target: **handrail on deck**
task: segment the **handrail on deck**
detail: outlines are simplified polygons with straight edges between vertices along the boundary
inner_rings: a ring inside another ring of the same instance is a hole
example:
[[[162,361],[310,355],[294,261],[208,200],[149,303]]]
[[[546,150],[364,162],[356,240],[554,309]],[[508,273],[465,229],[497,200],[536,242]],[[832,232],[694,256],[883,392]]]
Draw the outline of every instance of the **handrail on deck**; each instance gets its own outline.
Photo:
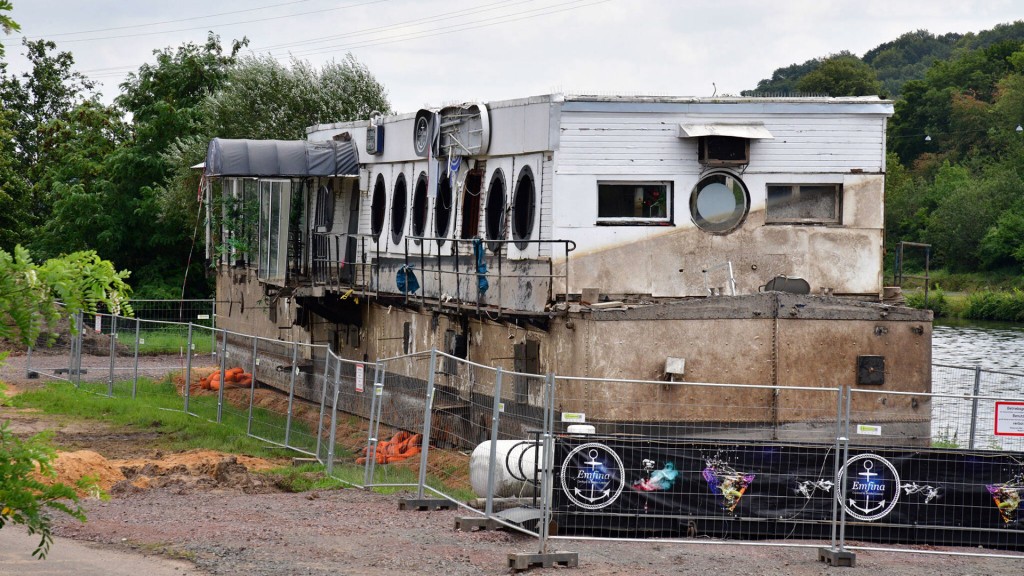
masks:
[[[461,293],[461,280],[463,276],[483,277],[497,282],[499,315],[505,311],[502,298],[506,280],[511,277],[503,273],[505,260],[510,260],[506,248],[511,243],[523,251],[525,246],[536,244],[561,245],[564,256],[564,271],[558,275],[553,272],[553,265],[549,257],[517,260],[548,261],[549,274],[515,274],[514,279],[539,278],[564,281],[563,299],[567,300],[570,286],[569,253],[575,250],[577,244],[571,240],[550,240],[460,239],[408,235],[403,238],[403,254],[389,254],[397,258],[404,258],[405,268],[425,278],[427,273],[435,274],[439,286],[444,275],[454,275],[456,292],[452,299],[457,310],[463,308],[464,299]],[[324,285],[333,290],[354,289],[365,297],[373,286],[376,293],[382,292],[379,279],[381,259],[389,255],[372,234],[313,233],[312,252],[312,280],[314,284]],[[482,273],[477,270],[473,244],[482,240],[485,252],[492,259],[488,272]],[[437,243],[436,254],[428,254],[427,245],[431,242]],[[419,295],[421,305],[426,306],[426,290],[422,289]],[[477,296],[475,304],[477,311],[481,311],[481,299]],[[405,303],[410,301],[410,290],[404,293]],[[450,249],[442,251],[441,247],[446,243],[451,243]],[[443,304],[439,295],[437,304],[438,308]],[[547,298],[554,299],[553,289]],[[446,258],[455,260],[446,264]],[[428,263],[437,265],[428,269]]]

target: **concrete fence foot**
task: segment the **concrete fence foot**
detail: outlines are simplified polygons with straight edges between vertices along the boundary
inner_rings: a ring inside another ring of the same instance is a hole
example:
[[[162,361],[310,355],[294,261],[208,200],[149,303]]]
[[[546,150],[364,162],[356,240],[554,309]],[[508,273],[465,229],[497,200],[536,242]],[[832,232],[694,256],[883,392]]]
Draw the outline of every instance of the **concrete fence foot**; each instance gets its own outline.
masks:
[[[501,523],[491,518],[479,516],[463,517],[455,519],[455,529],[465,532],[470,532],[476,529],[483,531],[500,529],[505,527]]]
[[[399,510],[416,510],[420,511],[429,510],[440,510],[453,509],[456,505],[447,499],[420,499],[412,498],[410,499],[403,499],[399,501]]]
[[[830,566],[843,567],[855,567],[855,556],[854,552],[836,550],[831,548],[818,548],[818,557],[819,561],[823,562]]]
[[[537,567],[549,568],[558,565],[565,567],[578,567],[578,553],[561,551],[541,554],[519,553],[511,553],[508,557],[508,567],[515,571],[522,571]]]

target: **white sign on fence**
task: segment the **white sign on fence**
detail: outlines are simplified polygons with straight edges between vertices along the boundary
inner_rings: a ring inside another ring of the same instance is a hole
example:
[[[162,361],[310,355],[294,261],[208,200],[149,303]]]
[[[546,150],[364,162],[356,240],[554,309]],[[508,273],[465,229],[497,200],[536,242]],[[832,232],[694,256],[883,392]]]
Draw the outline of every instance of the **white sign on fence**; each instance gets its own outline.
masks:
[[[998,401],[995,404],[995,419],[994,432],[996,435],[1019,436],[1024,436],[1024,402]]]
[[[360,393],[364,391],[364,379],[365,369],[363,364],[357,364],[355,368],[355,390]]]

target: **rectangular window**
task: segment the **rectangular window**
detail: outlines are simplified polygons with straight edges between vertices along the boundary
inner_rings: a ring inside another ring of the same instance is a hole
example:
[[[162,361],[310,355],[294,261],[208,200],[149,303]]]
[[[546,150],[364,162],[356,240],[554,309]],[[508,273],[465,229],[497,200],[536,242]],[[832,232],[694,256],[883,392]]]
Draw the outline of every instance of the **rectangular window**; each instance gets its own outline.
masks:
[[[283,283],[285,275],[289,221],[290,193],[290,181],[263,180],[259,181],[260,202],[259,259],[258,279],[276,283]]]
[[[840,224],[840,201],[842,189],[841,184],[791,184],[783,185],[769,184],[767,188],[766,223],[822,224]]]
[[[672,205],[672,182],[598,182],[598,224],[611,225],[634,225],[667,224],[671,223]]]

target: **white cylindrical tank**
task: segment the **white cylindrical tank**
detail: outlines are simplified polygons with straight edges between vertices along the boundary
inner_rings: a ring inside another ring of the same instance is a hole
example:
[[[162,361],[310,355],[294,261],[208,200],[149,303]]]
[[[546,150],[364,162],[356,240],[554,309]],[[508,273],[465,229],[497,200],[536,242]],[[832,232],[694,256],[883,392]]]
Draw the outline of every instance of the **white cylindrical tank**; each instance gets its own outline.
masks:
[[[497,440],[496,445],[496,460],[494,470],[494,497],[521,497],[532,496],[536,490],[533,483],[535,478],[539,481],[540,470],[538,466],[542,459],[541,449],[534,440]],[[487,497],[489,463],[491,448],[491,441],[486,441],[476,447],[470,456],[470,482],[475,493],[480,497]]]

